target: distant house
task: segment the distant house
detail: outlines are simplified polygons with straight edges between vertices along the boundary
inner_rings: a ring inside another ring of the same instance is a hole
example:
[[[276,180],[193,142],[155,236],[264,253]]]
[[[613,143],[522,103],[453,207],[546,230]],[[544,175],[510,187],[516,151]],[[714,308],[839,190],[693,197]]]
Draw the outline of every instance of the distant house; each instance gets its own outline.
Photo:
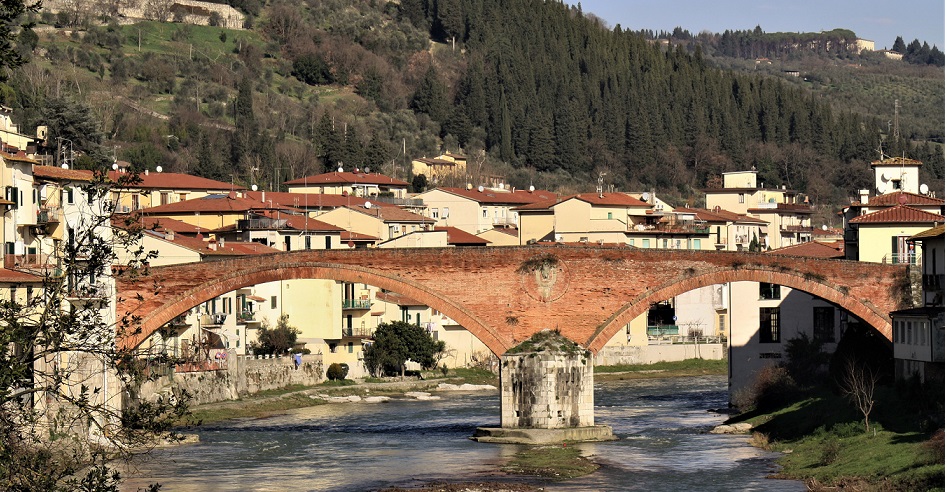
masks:
[[[446,153],[434,158],[421,157],[412,161],[412,175],[424,175],[433,184],[441,183],[447,177],[464,178],[467,173],[467,157],[462,155],[450,153]]]
[[[880,50],[880,54],[881,52],[886,58],[894,60],[902,60],[903,58],[903,54],[892,50]]]
[[[386,195],[404,199],[407,194],[409,183],[378,173],[362,172],[357,169],[353,171],[339,171],[303,177],[283,183],[291,193],[310,194],[351,195],[358,197],[376,197]]]

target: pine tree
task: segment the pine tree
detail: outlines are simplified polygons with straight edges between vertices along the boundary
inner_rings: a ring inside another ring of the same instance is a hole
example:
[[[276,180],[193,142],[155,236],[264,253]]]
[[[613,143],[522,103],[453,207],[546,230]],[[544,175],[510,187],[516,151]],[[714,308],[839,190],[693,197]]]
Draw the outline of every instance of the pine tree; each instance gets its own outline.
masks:
[[[901,36],[897,36],[895,41],[892,47],[892,51],[903,54],[906,52],[906,46],[904,41]]]
[[[439,79],[433,65],[430,65],[424,76],[420,82],[411,102],[411,108],[419,113],[427,114],[434,121],[441,122],[447,117],[448,107],[447,91],[444,85]]]

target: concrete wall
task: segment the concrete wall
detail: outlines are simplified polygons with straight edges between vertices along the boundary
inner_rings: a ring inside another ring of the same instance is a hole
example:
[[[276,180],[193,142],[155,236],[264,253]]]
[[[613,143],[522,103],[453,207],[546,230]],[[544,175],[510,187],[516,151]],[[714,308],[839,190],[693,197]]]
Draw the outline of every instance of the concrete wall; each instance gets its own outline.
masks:
[[[604,365],[633,364],[648,364],[666,361],[678,361],[695,358],[718,360],[725,358],[726,349],[723,344],[656,344],[641,346],[606,346],[595,355],[594,362],[595,366]]]
[[[248,357],[238,357],[231,351],[226,368],[213,371],[189,372],[177,372],[170,376],[164,376],[153,382],[146,382],[139,390],[140,398],[148,400],[160,395],[169,395],[173,389],[183,389],[189,392],[193,398],[190,404],[195,405],[232,400],[266,390],[280,389],[292,385],[315,385],[324,381],[324,370],[322,357],[318,355],[302,355],[302,365],[296,370],[291,356],[273,359],[256,359]]]

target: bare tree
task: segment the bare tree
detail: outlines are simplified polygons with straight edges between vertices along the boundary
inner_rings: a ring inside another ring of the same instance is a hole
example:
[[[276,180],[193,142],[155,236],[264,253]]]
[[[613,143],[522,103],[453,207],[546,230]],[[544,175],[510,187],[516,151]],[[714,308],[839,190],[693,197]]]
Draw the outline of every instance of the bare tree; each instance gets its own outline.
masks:
[[[843,394],[863,415],[866,433],[870,430],[869,417],[875,403],[875,392],[880,376],[877,371],[869,368],[866,364],[850,358],[845,364],[840,385]]]

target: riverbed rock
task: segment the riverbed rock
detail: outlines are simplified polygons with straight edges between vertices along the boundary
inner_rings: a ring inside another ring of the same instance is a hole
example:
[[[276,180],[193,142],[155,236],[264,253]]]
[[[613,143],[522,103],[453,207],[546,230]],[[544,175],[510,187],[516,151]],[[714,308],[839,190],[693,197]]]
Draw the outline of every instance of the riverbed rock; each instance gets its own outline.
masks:
[[[432,396],[430,393],[424,392],[411,391],[413,392],[406,392],[404,396],[411,398],[424,401],[429,400],[438,400],[441,398],[438,396]]]
[[[749,433],[752,428],[752,425],[748,423],[737,423],[733,424],[725,424],[717,426],[709,432],[712,434],[745,434]]]
[[[326,399],[327,402],[332,403],[339,403],[358,402],[362,400],[361,396],[354,395],[350,396],[344,396],[330,397]]]
[[[370,396],[364,398],[364,402],[369,403],[380,403],[389,401],[392,398],[385,396]]]
[[[466,383],[459,385],[448,383],[439,383],[436,390],[443,391],[496,391],[498,387],[491,385],[477,385]]]

